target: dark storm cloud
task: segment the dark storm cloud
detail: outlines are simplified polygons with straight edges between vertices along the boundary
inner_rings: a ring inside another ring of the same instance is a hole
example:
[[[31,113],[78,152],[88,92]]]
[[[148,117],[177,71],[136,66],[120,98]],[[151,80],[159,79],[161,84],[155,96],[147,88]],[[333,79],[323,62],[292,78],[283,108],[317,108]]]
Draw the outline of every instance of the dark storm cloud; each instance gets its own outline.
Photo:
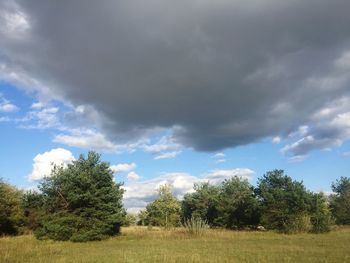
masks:
[[[331,101],[349,96],[349,78],[350,63],[345,56],[350,50],[350,0],[295,0],[283,1],[271,0],[257,1],[199,0],[175,1],[159,0],[141,1],[137,0],[75,1],[14,0],[4,2],[1,7],[3,12],[22,12],[28,20],[29,28],[21,37],[13,37],[6,28],[0,31],[1,41],[0,62],[8,68],[21,71],[47,85],[52,91],[75,105],[89,105],[104,116],[102,127],[111,139],[118,141],[132,140],[155,128],[174,128],[175,138],[184,145],[200,150],[215,150],[254,142],[265,137],[288,133],[299,126],[311,122],[311,116]]]

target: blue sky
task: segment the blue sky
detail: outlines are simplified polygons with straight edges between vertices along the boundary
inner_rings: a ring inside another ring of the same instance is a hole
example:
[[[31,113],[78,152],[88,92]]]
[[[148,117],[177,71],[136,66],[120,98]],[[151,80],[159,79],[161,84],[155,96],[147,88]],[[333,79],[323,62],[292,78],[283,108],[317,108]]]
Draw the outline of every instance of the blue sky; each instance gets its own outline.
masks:
[[[282,1],[268,0],[250,2],[244,1],[187,1],[186,6],[180,1],[165,1],[151,0],[145,5],[144,1],[73,1],[35,2],[20,0],[3,0],[0,4],[0,176],[13,184],[25,189],[35,188],[42,177],[50,175],[51,163],[66,164],[91,150],[101,153],[103,160],[109,161],[117,181],[124,182],[126,207],[136,212],[154,198],[156,188],[165,183],[172,184],[174,192],[179,198],[191,190],[194,183],[205,181],[216,183],[233,176],[247,177],[253,185],[268,170],[281,169],[313,191],[331,191],[331,183],[341,176],[348,176],[350,155],[350,37],[348,29],[350,2],[339,0]]]

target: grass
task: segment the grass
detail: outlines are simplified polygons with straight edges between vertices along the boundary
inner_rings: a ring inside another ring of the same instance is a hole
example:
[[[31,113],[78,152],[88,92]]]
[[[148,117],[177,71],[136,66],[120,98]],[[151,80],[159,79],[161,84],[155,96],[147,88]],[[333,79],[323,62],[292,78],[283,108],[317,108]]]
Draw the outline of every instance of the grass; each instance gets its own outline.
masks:
[[[6,237],[0,238],[0,263],[15,263],[19,262],[32,263],[66,263],[70,262],[74,263],[131,262],[218,262],[222,263],[227,262],[350,262],[350,228],[340,228],[328,234],[305,234],[287,235],[270,232],[239,232],[223,230],[209,230],[202,236],[189,235],[183,228],[170,231],[161,230],[155,227],[151,230],[141,227],[130,227],[122,229],[122,235],[100,242],[79,243],[44,241],[38,241],[31,235],[16,237]]]

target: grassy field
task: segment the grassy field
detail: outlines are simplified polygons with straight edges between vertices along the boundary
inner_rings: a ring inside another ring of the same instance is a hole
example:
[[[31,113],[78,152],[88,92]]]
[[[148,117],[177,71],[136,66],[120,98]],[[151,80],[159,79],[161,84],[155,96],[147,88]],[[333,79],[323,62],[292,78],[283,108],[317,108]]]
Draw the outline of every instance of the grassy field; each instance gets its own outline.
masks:
[[[18,262],[33,263],[71,262],[77,263],[82,262],[86,263],[119,262],[168,262],[258,262],[350,262],[350,228],[342,228],[327,234],[318,235],[310,234],[284,235],[271,232],[240,232],[220,230],[211,230],[206,234],[200,237],[189,236],[185,231],[180,229],[167,231],[154,228],[150,230],[140,227],[123,228],[122,235],[100,242],[79,243],[44,241],[38,241],[32,236],[8,237],[0,238],[0,263],[14,263]]]

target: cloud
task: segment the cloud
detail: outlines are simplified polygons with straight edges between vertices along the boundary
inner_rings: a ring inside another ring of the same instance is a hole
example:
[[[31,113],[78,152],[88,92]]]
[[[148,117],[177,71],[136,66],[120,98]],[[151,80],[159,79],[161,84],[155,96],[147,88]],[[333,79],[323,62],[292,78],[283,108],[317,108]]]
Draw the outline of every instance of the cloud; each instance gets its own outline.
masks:
[[[0,92],[0,114],[1,112],[5,113],[14,112],[19,110],[19,108],[15,105],[13,104],[9,101],[4,98]]]
[[[341,145],[350,138],[350,98],[342,98],[330,103],[312,115],[313,123],[313,127],[308,127],[301,132],[297,133],[299,138],[295,141],[285,146],[281,149],[282,153],[289,157],[296,158],[302,160],[311,152],[320,149],[330,149]]]
[[[278,136],[272,138],[272,143],[277,144],[279,144],[281,142],[281,138]]]
[[[55,98],[76,106],[87,105],[101,116],[99,126],[106,139],[116,144],[122,144],[140,140],[156,129],[170,129],[177,144],[201,151],[214,151],[252,143],[278,135],[284,138],[304,124],[311,128],[305,137],[313,135],[314,141],[304,140],[308,146],[289,148],[291,155],[317,148],[336,144],[323,142],[321,128],[315,128],[314,114],[341,97],[349,98],[350,34],[348,29],[350,2],[342,0],[279,1],[275,0],[251,1],[187,1],[151,0],[145,5],[143,1],[55,1],[45,1],[6,0],[0,2],[0,78],[13,83],[23,89],[36,92],[42,98]],[[342,132],[330,137],[342,141],[348,139]]]
[[[350,151],[346,151],[348,152],[344,152],[341,154],[345,157],[350,157]]]
[[[181,151],[176,151],[172,152],[160,153],[154,157],[155,160],[164,159],[175,158],[179,153],[180,155]]]
[[[31,129],[40,129],[59,128],[61,127],[61,123],[58,116],[59,112],[59,108],[57,107],[45,107],[43,108],[38,108],[28,112],[24,118],[19,119],[18,118],[16,122],[20,123],[20,127],[22,128]]]
[[[141,178],[136,172],[132,171],[133,172],[129,172],[127,176],[128,180],[132,181],[136,181],[140,179]]]
[[[212,157],[215,158],[224,158],[226,155],[224,153],[220,152],[221,153],[217,153]]]
[[[225,170],[215,170],[207,174],[204,178],[206,180],[207,180],[211,183],[216,184],[220,183],[226,179],[228,179],[234,177],[238,177],[244,179],[251,179],[251,178],[255,172],[250,169],[246,168],[235,168],[237,169]]]
[[[54,165],[63,165],[65,166],[75,160],[75,159],[73,155],[70,151],[60,148],[56,148],[44,153],[36,155],[34,159],[33,160],[33,169],[31,173],[28,177],[30,181],[35,181],[40,180],[47,176],[50,176],[51,172],[52,169]]]
[[[143,148],[146,152],[150,153],[155,156],[154,157],[155,160],[171,158],[174,158],[182,152],[178,150],[182,148],[180,144],[176,142],[176,140],[171,136],[167,135],[162,137],[161,138],[157,143],[151,144],[144,144]]]
[[[246,168],[237,168],[239,169],[213,171],[207,174],[203,177],[197,177],[184,172],[164,173],[157,177],[147,180],[133,182],[129,182],[123,187],[126,191],[124,195],[124,204],[128,211],[136,212],[145,207],[148,203],[153,201],[157,196],[157,189],[162,185],[168,184],[172,186],[173,193],[178,199],[182,199],[185,194],[194,191],[193,187],[195,183],[208,182],[215,184],[221,183],[224,180],[236,176],[249,179],[255,173],[251,170]]]
[[[54,142],[59,143],[65,144],[71,146],[86,149],[99,151],[110,152],[116,152],[118,148],[118,146],[114,144],[114,143],[110,141],[102,134],[97,132],[91,131],[87,131],[80,133],[73,135],[58,134],[53,140]]]
[[[216,158],[215,163],[216,163],[218,164],[226,162],[225,156],[226,156],[224,153],[220,152],[215,154],[212,156],[215,160]]]
[[[134,163],[129,163],[131,164],[125,163],[120,163],[122,164],[112,165],[110,166],[110,170],[111,169],[113,173],[117,173],[126,172],[133,170],[136,168],[136,164]]]

